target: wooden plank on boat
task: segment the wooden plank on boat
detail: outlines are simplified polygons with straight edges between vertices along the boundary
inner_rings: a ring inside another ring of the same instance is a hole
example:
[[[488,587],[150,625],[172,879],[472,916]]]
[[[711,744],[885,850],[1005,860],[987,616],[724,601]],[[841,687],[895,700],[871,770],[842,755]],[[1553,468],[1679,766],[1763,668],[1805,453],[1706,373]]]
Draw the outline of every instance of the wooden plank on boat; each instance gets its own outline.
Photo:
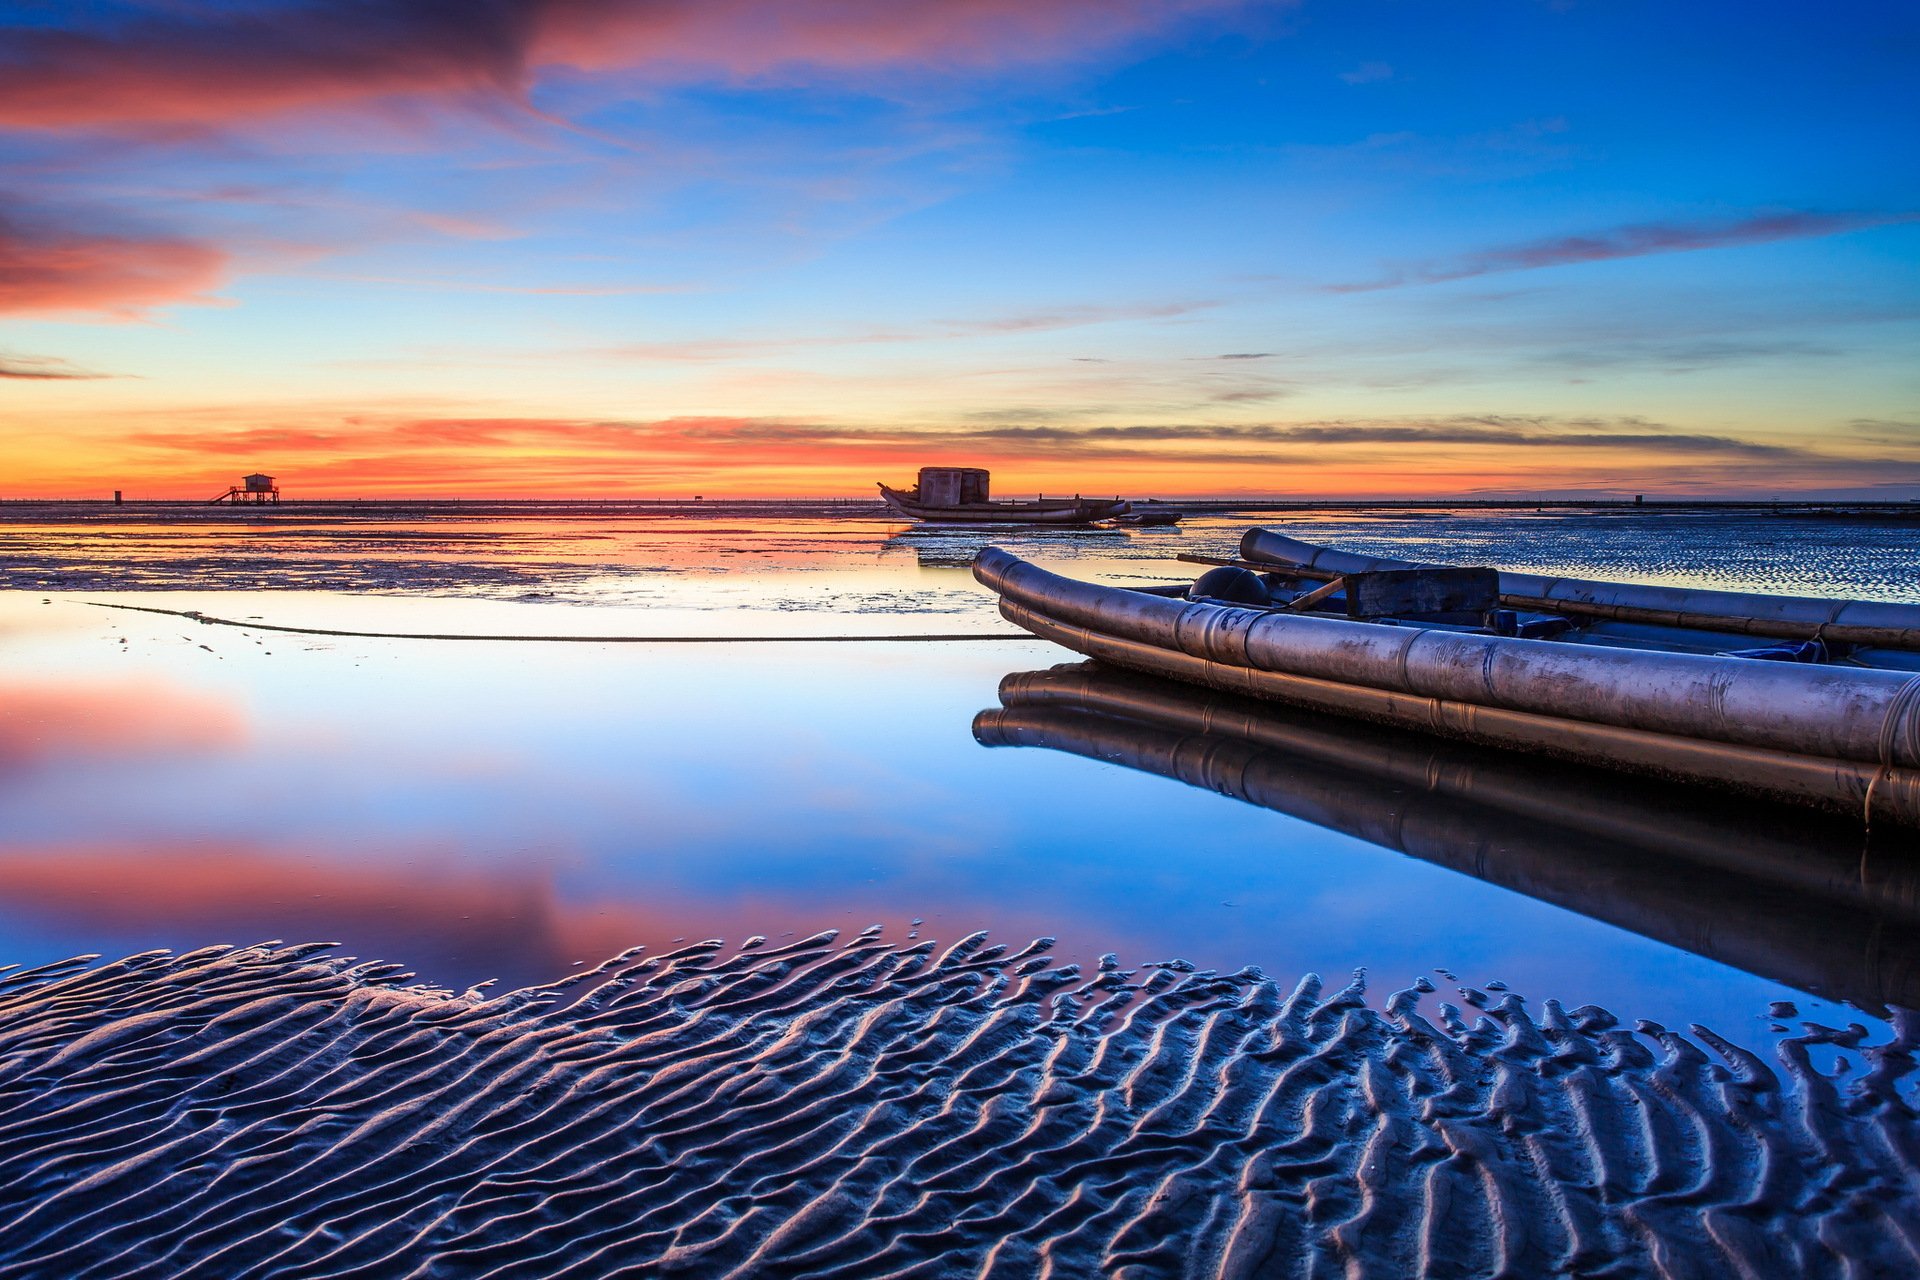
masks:
[[[1338,581],[1344,582],[1349,618],[1408,617],[1447,613],[1483,613],[1497,605],[1499,594],[1499,575],[1495,569],[1478,567],[1366,571],[1347,575]]]
[[[1325,599],[1341,590],[1346,584],[1345,579],[1335,578],[1314,589],[1299,596],[1288,602],[1284,607],[1289,611],[1298,612],[1310,609]]]

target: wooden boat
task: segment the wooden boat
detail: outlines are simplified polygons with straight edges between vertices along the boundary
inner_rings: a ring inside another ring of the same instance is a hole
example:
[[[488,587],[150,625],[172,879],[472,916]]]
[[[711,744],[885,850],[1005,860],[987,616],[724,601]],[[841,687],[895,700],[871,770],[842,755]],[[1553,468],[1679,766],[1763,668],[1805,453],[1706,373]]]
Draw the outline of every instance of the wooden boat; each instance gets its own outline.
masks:
[[[1920,606],[1768,596],[1591,582],[1353,557],[1257,530],[1243,540],[1241,561],[1214,567],[1193,583],[1129,589],[1070,580],[992,547],[975,556],[974,575],[1000,596],[1003,617],[1032,633],[1113,665],[1224,690],[1477,743],[1742,792],[1920,827]]]
[[[1866,840],[1850,820],[1577,766],[1374,727],[1087,663],[1009,674],[999,684],[999,706],[976,715],[972,733],[984,746],[1043,748],[1153,773],[1328,828],[1807,991],[1864,1005],[1920,1007],[1920,859],[1912,858],[1910,833],[1898,829]]]
[[[883,483],[877,484],[883,500],[892,511],[916,520],[941,523],[1082,525],[1124,514],[1129,509],[1126,501],[1071,498],[993,501],[989,499],[989,474],[985,469],[930,467],[920,469],[914,488],[899,491]]]

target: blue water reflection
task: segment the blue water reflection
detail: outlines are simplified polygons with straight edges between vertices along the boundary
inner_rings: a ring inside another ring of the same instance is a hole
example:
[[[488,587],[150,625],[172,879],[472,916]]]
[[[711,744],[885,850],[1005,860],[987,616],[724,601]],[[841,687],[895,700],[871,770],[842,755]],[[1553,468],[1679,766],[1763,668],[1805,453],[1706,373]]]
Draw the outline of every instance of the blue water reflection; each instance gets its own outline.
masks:
[[[1338,974],[1365,965],[1387,989],[1436,971],[1677,1023],[1704,1021],[1735,1032],[1788,987],[1342,832],[1126,767],[1062,752],[986,750],[970,730],[1004,673],[1055,663],[1063,653],[1041,642],[703,647],[480,644],[270,636],[14,593],[0,601],[0,952],[10,962],[265,938],[341,940],[355,954],[400,960],[437,982],[536,981],[635,943],[884,924],[946,938],[984,927],[1004,937],[1055,934],[1070,957],[1182,958],[1204,966]],[[352,598],[246,596],[250,612],[295,606],[315,616],[366,607]],[[384,600],[385,614],[446,626],[443,602]],[[236,599],[195,598],[195,607],[235,609]]]

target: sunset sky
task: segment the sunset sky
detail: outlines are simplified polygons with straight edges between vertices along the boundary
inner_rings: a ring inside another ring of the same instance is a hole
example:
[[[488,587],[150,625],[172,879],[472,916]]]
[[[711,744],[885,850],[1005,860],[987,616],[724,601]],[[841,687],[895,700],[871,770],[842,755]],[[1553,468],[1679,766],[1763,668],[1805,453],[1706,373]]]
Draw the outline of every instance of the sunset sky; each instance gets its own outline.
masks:
[[[0,0],[0,496],[204,498],[261,469],[295,497],[858,495],[938,461],[991,466],[999,491],[1346,496],[1606,493],[1920,497],[1920,6],[1908,3],[1093,0]]]

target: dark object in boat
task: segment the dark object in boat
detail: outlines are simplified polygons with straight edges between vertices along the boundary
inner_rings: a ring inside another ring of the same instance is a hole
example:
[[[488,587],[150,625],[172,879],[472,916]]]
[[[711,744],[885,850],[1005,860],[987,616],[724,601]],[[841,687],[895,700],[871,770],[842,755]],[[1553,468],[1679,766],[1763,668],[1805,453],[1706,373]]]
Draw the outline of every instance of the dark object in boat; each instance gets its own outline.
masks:
[[[1332,592],[1366,571],[1410,569],[1404,563],[1367,561],[1330,571],[1299,564],[1290,589],[1281,564],[1259,565],[1283,576],[1274,604],[1264,607],[1072,581],[989,547],[974,559],[974,576],[1001,596],[1001,614],[1016,625],[1086,655],[1138,671],[1429,733],[1826,808],[1863,819],[1920,825],[1920,656],[1900,650],[1826,644],[1837,660],[1822,663],[1736,657],[1753,619],[1792,621],[1806,604],[1875,634],[1920,636],[1920,607],[1702,593],[1663,613],[1692,624],[1659,626],[1522,610],[1502,591],[1504,605],[1466,622],[1446,612],[1361,620],[1311,607],[1333,605]],[[1605,605],[1668,589],[1573,583],[1579,597]],[[1731,602],[1756,602],[1745,613],[1706,614]],[[1565,584],[1545,581],[1535,589],[1552,596]]]
[[[1223,566],[1212,569],[1201,575],[1187,591],[1187,598],[1193,600],[1212,599],[1233,603],[1251,604],[1263,607],[1271,603],[1270,593],[1258,575],[1244,569]]]
[[[922,521],[955,523],[1079,525],[1125,514],[1129,504],[1120,500],[1098,500],[1078,498],[990,501],[988,471],[978,468],[921,467],[914,488],[901,491],[878,483],[883,500],[891,511]]]
[[[1346,614],[1354,619],[1401,616],[1421,617],[1455,613],[1483,615],[1497,604],[1499,572],[1488,568],[1458,568],[1371,571],[1343,576]]]
[[[1908,856],[1909,832],[1897,831],[1865,841],[1852,823],[1811,813],[1416,735],[1394,732],[1087,663],[1007,675],[999,684],[1000,707],[976,715],[972,733],[983,745],[1041,747],[1157,774],[1357,837],[1797,988],[1863,1005],[1920,1007],[1920,861]]]
[[[1600,619],[1797,640],[1808,639],[1920,651],[1920,605],[1813,597],[1800,597],[1579,579],[1501,571],[1498,578],[1501,602],[1509,606]],[[1256,527],[1241,538],[1241,565],[1257,570],[1280,571],[1320,578],[1370,571],[1444,567],[1343,552]]]

